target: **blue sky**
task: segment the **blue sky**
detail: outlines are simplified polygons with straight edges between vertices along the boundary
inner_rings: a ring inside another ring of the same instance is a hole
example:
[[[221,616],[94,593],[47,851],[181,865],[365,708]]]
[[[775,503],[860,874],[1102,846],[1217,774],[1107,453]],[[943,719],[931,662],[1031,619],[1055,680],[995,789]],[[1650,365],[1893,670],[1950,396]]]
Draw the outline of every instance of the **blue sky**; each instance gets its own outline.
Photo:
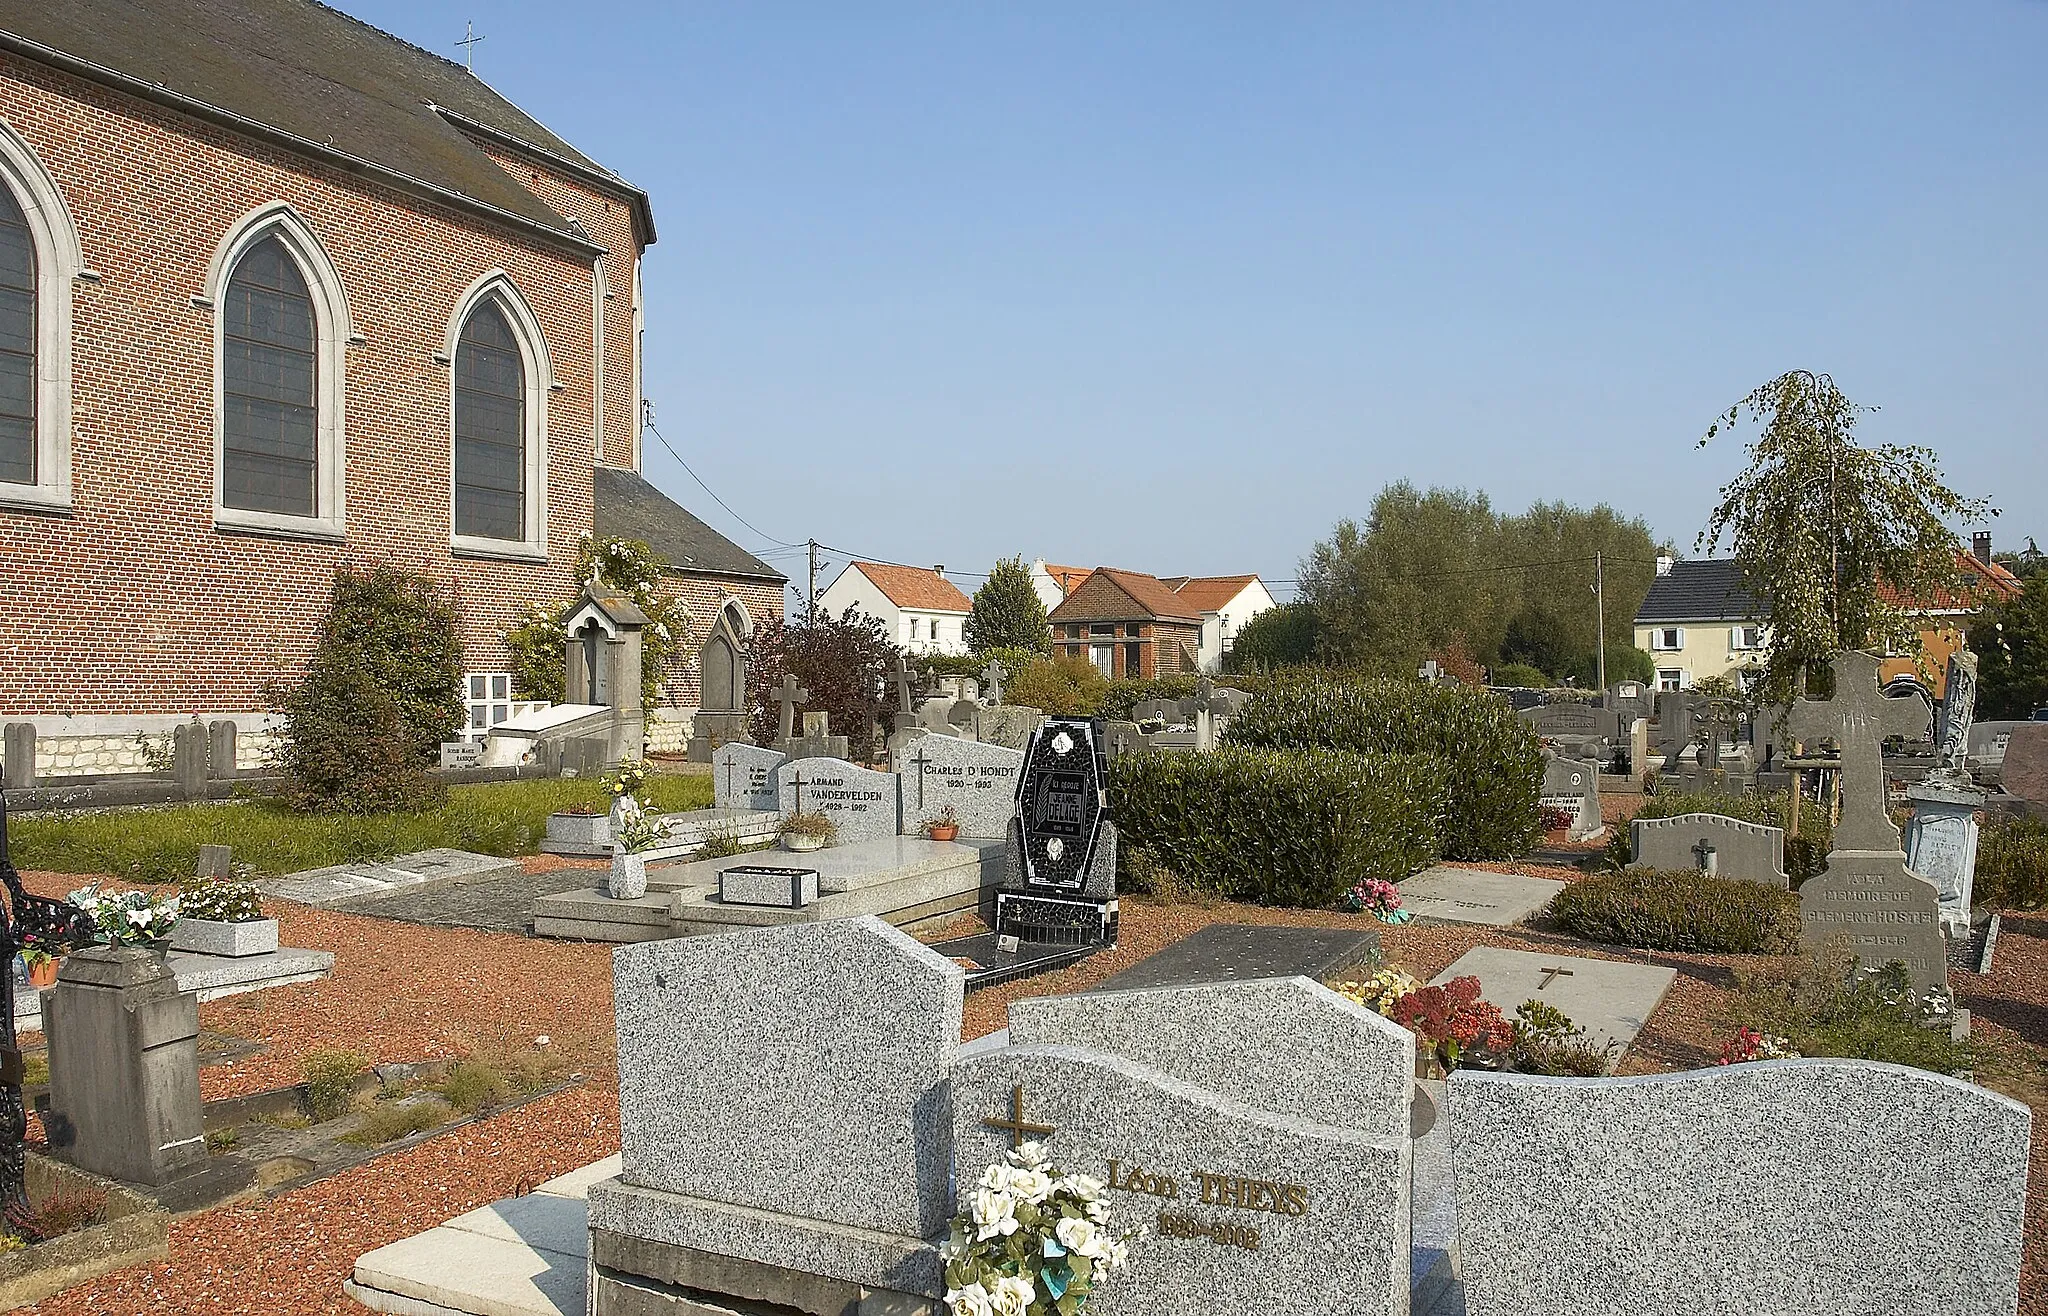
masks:
[[[1481,488],[1507,509],[1539,499],[1613,503],[1688,548],[1742,450],[1692,445],[1716,412],[1782,369],[1828,369],[1856,400],[1879,405],[1865,438],[1934,446],[1957,488],[1995,498],[2000,546],[2048,535],[2043,308],[2047,306],[2048,4],[1651,5],[647,4],[339,0],[357,16],[452,57],[466,19],[484,34],[476,71],[542,121],[651,192],[661,236],[649,254],[647,387],[662,431],[709,485],[766,536],[975,571],[1007,553],[1176,574],[1251,571],[1288,579],[1310,543],[1393,479]],[[719,510],[650,437],[649,478],[752,549],[764,538]]]

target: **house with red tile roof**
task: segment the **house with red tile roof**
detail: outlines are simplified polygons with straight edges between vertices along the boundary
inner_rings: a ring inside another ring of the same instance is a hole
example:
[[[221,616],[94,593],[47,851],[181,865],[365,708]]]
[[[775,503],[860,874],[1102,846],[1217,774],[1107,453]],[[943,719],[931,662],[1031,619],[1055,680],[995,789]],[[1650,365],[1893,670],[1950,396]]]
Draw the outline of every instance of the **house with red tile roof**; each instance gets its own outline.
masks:
[[[1203,617],[1198,664],[1203,672],[1219,673],[1243,626],[1260,613],[1275,606],[1276,601],[1256,574],[1226,576],[1165,578],[1164,582]]]
[[[1037,559],[1029,566],[1034,589],[1049,614],[1090,574],[1090,569],[1049,563],[1042,559]]]
[[[860,561],[850,562],[819,596],[820,610],[837,617],[849,606],[884,621],[894,642],[914,654],[964,654],[969,652],[963,629],[973,606],[970,598],[945,576],[943,565],[930,568]]]
[[[1095,567],[1048,614],[1055,654],[1088,658],[1109,678],[1150,677],[1198,672],[1203,619],[1200,610],[1155,576],[1116,568]]]

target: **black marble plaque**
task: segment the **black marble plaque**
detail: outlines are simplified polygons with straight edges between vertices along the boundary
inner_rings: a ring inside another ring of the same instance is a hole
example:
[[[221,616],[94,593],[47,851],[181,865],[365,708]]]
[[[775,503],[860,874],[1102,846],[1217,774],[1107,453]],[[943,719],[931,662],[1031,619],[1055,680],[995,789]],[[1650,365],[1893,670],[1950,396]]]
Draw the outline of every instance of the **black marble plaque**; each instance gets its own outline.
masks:
[[[1032,735],[1019,781],[1017,814],[1021,835],[1025,885],[1029,887],[1075,890],[1083,886],[1107,809],[1105,789],[1107,777],[1102,741],[1095,723],[1088,719],[1058,718],[1049,720]]]

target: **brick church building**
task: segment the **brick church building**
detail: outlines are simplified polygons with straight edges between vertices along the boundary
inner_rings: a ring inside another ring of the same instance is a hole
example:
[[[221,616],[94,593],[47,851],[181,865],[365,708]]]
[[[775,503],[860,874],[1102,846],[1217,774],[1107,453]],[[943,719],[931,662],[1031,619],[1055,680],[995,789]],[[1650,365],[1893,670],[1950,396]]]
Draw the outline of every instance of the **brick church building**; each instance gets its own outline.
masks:
[[[656,237],[648,195],[553,134],[464,69],[310,0],[40,0],[0,15],[0,717],[74,726],[259,711],[262,687],[304,660],[339,564],[387,561],[452,583],[469,664],[487,700],[508,663],[499,633],[526,604],[568,602],[580,540],[591,533],[648,538],[669,555],[710,641],[782,612],[783,577],[662,496],[640,477],[641,256]],[[667,693],[685,705],[697,697],[694,663]]]

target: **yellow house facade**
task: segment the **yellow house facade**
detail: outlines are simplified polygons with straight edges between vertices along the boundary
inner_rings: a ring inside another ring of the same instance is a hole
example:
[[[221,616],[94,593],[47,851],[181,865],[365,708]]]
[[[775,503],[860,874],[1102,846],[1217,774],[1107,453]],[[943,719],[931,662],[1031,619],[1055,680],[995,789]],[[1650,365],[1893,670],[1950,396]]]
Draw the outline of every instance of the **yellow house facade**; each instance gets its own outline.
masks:
[[[1736,563],[1721,558],[1679,562],[1667,557],[1659,559],[1658,574],[1634,620],[1634,643],[1653,657],[1657,690],[1687,690],[1703,681],[1723,676],[1743,682],[1746,673],[1760,671],[1770,632],[1760,619],[1764,610],[1744,587]]]

